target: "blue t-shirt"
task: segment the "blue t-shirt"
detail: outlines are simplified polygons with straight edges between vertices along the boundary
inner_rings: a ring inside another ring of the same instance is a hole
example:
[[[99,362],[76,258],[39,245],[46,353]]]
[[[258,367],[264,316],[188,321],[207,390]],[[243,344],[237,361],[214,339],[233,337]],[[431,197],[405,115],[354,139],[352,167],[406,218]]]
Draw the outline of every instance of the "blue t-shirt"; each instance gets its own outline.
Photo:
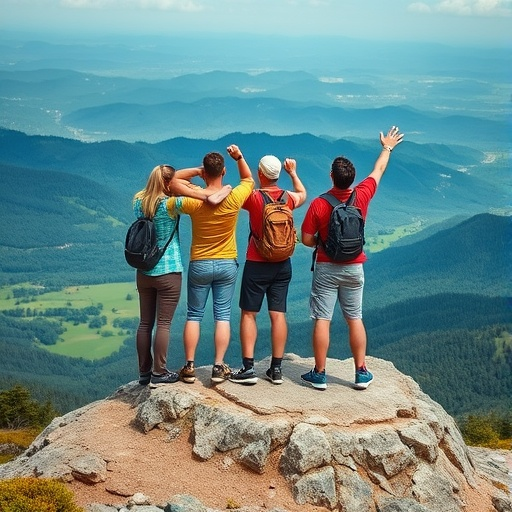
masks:
[[[153,269],[146,271],[140,271],[150,276],[157,276],[175,272],[183,272],[183,267],[180,249],[179,232],[178,229],[162,257]],[[177,220],[177,216],[171,217],[167,208],[167,202],[169,198],[165,197],[160,202],[153,220],[155,224],[157,233],[159,247],[163,247],[168,240],[175,227]],[[144,217],[141,207],[141,199],[136,199],[133,206],[135,215],[138,219]]]

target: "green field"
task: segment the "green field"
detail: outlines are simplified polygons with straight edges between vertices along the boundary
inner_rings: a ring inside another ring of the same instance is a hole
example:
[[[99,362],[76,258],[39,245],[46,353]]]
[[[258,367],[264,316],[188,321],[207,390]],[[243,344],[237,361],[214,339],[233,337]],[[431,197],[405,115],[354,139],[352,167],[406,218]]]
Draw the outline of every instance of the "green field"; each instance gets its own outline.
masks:
[[[103,305],[101,313],[107,320],[106,324],[99,328],[90,328],[86,324],[61,321],[65,331],[55,345],[39,345],[44,349],[56,354],[93,360],[106,357],[119,349],[130,332],[114,327],[113,323],[116,318],[128,318],[139,317],[138,296],[134,283],[118,283],[69,287],[57,292],[52,292],[36,295],[28,301],[23,301],[13,298],[13,288],[19,288],[23,286],[34,288],[28,284],[11,287],[4,287],[0,289],[0,310],[16,309],[20,307],[34,309],[42,311],[52,308],[62,308],[67,307],[79,309],[89,306]]]
[[[37,344],[42,348],[54,354],[91,360],[102,359],[117,351],[128,337],[135,337],[134,329],[122,329],[112,324],[117,319],[138,319],[139,313],[138,297],[135,282],[92,285],[72,286],[59,291],[37,294],[38,286],[28,283],[0,288],[0,311],[22,308],[40,312],[54,308],[72,308],[78,310],[91,306],[102,306],[100,317],[106,317],[106,323],[99,328],[90,328],[88,323],[67,321],[61,317],[49,317],[57,321],[64,327],[65,331],[54,345]],[[405,236],[411,235],[421,229],[421,222],[405,226],[401,226],[384,234],[367,238],[368,252],[378,252],[388,247],[393,242]],[[307,309],[306,297],[295,298],[290,294],[290,303],[289,322],[300,321],[302,313]],[[13,290],[17,288],[26,288],[35,290],[34,294],[23,299],[15,298]],[[262,325],[266,325],[266,318],[262,318]],[[34,316],[26,316],[28,321]]]
[[[392,243],[397,241],[402,238],[416,233],[425,227],[420,220],[417,222],[392,229],[389,233],[372,236],[368,236],[366,239],[367,249],[370,252],[376,253],[388,248]]]

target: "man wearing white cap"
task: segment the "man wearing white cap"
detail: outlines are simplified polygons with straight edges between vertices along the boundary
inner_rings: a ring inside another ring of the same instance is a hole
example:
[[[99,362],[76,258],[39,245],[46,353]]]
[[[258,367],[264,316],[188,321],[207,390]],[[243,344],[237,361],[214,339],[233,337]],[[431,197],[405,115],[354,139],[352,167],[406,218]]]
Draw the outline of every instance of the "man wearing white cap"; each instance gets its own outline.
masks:
[[[272,358],[270,367],[266,372],[266,378],[274,384],[282,384],[281,362],[284,354],[288,331],[286,319],[286,309],[288,290],[292,275],[291,258],[287,257],[281,261],[270,261],[259,253],[255,240],[261,238],[263,227],[263,210],[265,206],[264,194],[268,195],[273,201],[284,200],[291,210],[301,206],[306,201],[306,190],[297,174],[295,160],[287,158],[284,162],[284,168],[292,180],[293,191],[286,191],[278,187],[277,183],[281,170],[281,161],[273,155],[267,155],[260,159],[258,169],[259,189],[255,189],[246,200],[242,208],[248,211],[251,234],[248,245],[242,278],[239,305],[241,310],[240,333],[243,366],[238,372],[231,374],[230,381],[243,384],[255,384],[258,380],[254,368],[254,352],[257,335],[256,317],[266,296],[271,325]]]

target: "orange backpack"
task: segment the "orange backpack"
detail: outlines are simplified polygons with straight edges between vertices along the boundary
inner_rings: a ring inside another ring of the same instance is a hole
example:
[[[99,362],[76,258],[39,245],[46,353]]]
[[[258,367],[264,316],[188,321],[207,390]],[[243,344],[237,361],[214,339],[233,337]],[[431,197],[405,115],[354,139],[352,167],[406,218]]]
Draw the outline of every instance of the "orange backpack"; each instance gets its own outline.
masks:
[[[277,262],[284,261],[292,255],[294,251],[297,238],[292,212],[287,203],[286,191],[282,192],[278,199],[275,202],[272,197],[264,191],[260,190],[264,200],[262,230],[262,234],[261,238],[256,237],[253,231],[251,231],[257,250],[261,256],[270,262]]]

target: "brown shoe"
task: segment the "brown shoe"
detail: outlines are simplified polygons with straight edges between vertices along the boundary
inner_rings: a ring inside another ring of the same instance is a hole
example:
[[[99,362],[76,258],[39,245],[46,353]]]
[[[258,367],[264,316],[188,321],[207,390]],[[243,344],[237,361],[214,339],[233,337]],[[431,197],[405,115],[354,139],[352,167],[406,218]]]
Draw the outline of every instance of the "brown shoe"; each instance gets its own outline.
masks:
[[[180,380],[186,383],[194,383],[196,379],[195,373],[195,369],[193,365],[186,365],[180,370],[179,374]]]
[[[211,381],[215,383],[219,383],[224,381],[230,378],[232,374],[232,370],[224,362],[220,365],[214,365],[212,371]]]

